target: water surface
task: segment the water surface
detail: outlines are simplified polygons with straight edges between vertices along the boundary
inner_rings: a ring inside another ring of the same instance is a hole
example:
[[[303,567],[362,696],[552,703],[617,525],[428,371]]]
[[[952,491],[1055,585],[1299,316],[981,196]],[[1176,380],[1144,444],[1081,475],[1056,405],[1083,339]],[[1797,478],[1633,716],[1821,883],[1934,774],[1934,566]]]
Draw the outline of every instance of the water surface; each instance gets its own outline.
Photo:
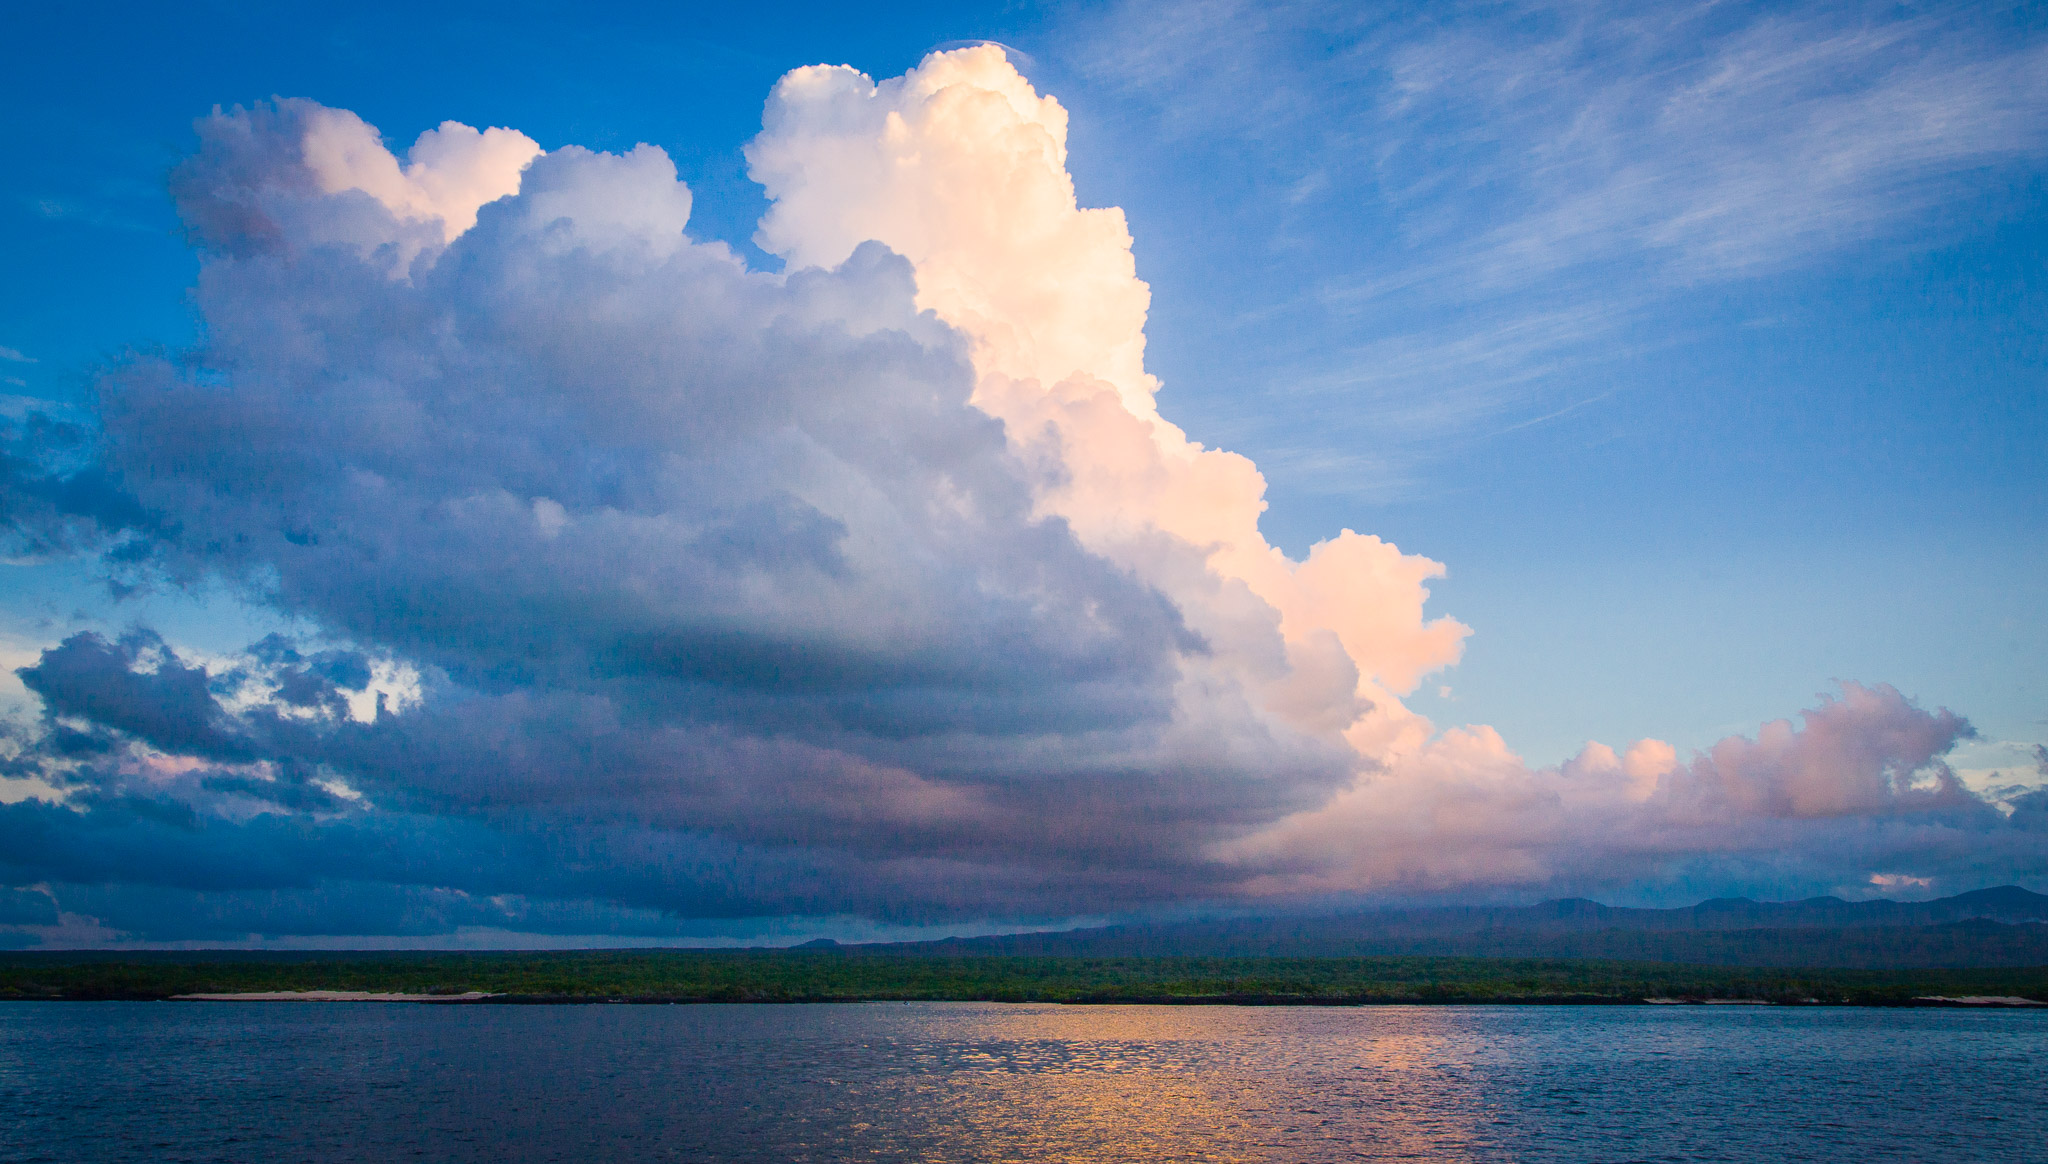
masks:
[[[0,1161],[1199,1161],[2048,1160],[2048,1013],[1717,1007],[1549,1007],[1191,1008],[971,1004],[724,1006],[428,1006],[363,1003],[0,1003]]]

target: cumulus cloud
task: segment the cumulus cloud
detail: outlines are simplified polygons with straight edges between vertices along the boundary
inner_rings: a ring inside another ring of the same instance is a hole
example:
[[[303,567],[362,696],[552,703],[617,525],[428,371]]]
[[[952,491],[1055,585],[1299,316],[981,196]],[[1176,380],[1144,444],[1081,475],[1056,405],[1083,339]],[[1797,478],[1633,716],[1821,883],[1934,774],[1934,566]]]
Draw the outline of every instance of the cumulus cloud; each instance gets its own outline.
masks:
[[[5,775],[58,793],[0,809],[0,871],[137,934],[417,932],[462,925],[666,933],[648,918],[853,915],[906,922],[1094,913],[1247,895],[1639,882],[1707,862],[1807,861],[1802,877],[1944,876],[2037,835],[1957,783],[1940,759],[1969,726],[1884,688],[1849,687],[1804,717],[1685,760],[1654,740],[1532,771],[1487,727],[1441,731],[1400,702],[1427,674],[1456,662],[1467,628],[1424,609],[1439,564],[1347,529],[1293,561],[1259,534],[1265,482],[1248,459],[1201,445],[1161,416],[1144,358],[1147,297],[1120,212],[1079,207],[1065,167],[1066,114],[989,45],[943,53],[881,85],[848,68],[801,68],[776,86],[748,162],[774,202],[758,238],[788,269],[768,274],[687,233],[692,197],[661,150],[542,152],[520,133],[442,124],[400,160],[354,115],[295,100],[214,114],[172,188],[204,261],[196,294],[207,340],[178,359],[132,358],[105,375],[88,456],[32,440],[4,494],[15,530],[86,530],[135,583],[224,582],[307,630],[205,658],[144,631],[73,635],[20,672],[43,716],[11,737]]]
[[[1038,511],[1066,519],[1085,545],[1162,589],[1242,674],[1272,649],[1269,624],[1277,616],[1289,690],[1274,701],[1308,723],[1344,726],[1457,658],[1467,628],[1449,618],[1424,618],[1425,584],[1442,566],[1346,529],[1297,563],[1266,543],[1258,528],[1266,484],[1249,459],[1200,445],[1160,416],[1154,398],[1160,386],[1143,365],[1149,289],[1138,277],[1122,212],[1079,208],[1065,165],[1067,118],[1057,101],[1037,95],[995,46],[937,55],[909,75],[878,85],[847,67],[793,71],[771,93],[764,132],[747,150],[753,173],[774,200],[757,241],[797,265],[835,264],[863,239],[877,239],[910,259],[917,272],[917,302],[968,337],[976,378],[974,404],[1004,421],[1012,443],[1039,468]]]

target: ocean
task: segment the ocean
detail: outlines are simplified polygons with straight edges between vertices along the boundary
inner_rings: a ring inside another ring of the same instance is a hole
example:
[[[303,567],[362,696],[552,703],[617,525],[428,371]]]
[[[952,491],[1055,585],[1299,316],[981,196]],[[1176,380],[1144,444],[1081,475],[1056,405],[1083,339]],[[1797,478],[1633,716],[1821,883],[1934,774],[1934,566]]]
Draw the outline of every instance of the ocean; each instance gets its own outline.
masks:
[[[1750,1007],[1189,1007],[944,1004],[565,1006],[270,1003],[0,1003],[0,1161],[506,1161],[1796,1161],[2048,1161],[2048,1012]]]

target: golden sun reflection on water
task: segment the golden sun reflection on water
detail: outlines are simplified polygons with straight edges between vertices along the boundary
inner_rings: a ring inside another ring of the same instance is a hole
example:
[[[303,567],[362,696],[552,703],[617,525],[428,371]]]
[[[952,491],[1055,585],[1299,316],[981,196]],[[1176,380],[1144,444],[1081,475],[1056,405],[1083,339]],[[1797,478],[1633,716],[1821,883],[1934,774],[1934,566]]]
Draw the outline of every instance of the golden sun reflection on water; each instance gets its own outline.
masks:
[[[882,1105],[892,1112],[892,1132],[867,1123],[856,1130],[868,1149],[882,1157],[936,1161],[1255,1161],[1342,1158],[1356,1152],[1374,1159],[1468,1160],[1486,1105],[1460,1084],[1461,1069],[1483,1051],[1469,1029],[1440,1010],[1381,1008],[1287,1013],[1264,1008],[1076,1007],[961,1007],[974,1018],[971,1044],[958,1046],[947,1037],[951,1016],[941,1007],[890,1052],[900,1069],[889,1078],[842,1082],[844,1099],[857,1106]]]

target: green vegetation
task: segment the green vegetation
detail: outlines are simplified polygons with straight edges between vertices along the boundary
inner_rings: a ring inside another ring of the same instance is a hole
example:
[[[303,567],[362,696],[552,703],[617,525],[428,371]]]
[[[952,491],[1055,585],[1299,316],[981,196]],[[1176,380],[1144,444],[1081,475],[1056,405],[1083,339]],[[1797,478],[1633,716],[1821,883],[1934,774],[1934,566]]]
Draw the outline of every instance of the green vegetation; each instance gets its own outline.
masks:
[[[1428,957],[1288,958],[910,956],[843,950],[727,951],[663,950],[458,953],[21,953],[0,955],[0,999],[159,999],[187,993],[329,990],[448,994],[484,990],[517,1001],[799,1002],[929,1000],[1221,1003],[1635,1002],[1650,997],[1902,1004],[1918,996],[2011,995],[2048,1001],[2048,968],[1948,970],[1848,970],[1764,969],[1589,960]]]

